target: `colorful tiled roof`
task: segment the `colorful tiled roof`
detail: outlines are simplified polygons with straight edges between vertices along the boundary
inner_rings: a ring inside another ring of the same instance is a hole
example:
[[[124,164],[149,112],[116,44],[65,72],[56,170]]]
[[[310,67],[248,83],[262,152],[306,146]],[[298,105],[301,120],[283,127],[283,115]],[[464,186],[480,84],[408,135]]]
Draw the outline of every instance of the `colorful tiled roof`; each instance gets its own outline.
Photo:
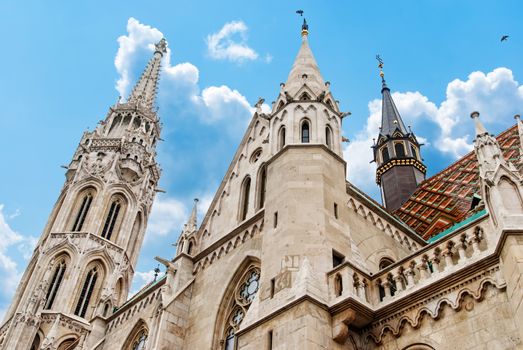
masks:
[[[425,239],[429,239],[442,231],[474,214],[471,210],[472,199],[475,194],[481,195],[478,166],[474,152],[470,152],[462,158],[440,172],[422,182],[418,188],[406,202],[397,210],[393,213]],[[496,136],[501,148],[505,159],[511,161],[514,165],[518,166],[520,144],[517,124]]]

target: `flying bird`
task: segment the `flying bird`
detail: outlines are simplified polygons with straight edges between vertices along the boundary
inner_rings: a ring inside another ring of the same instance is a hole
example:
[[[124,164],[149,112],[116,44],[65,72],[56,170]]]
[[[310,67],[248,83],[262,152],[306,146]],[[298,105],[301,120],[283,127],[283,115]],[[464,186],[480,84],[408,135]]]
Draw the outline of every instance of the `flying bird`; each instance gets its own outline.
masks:
[[[302,10],[298,10],[295,12],[301,16],[303,16],[304,11]]]
[[[500,41],[503,42],[503,41],[507,41],[509,37],[509,35],[504,35],[502,36]]]

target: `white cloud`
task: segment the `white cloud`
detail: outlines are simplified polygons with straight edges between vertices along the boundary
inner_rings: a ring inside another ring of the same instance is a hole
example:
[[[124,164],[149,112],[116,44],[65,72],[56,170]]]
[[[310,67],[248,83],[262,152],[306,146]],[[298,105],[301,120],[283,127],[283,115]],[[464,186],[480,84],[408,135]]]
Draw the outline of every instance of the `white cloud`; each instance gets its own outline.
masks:
[[[137,293],[144,287],[149,283],[154,280],[155,276],[155,271],[153,270],[143,272],[137,271],[134,276],[133,281],[133,286],[129,296],[131,297]],[[158,278],[161,277],[161,273],[160,275],[159,273]]]
[[[9,219],[16,217],[20,214],[18,210],[13,214],[9,215],[4,213],[4,205],[0,203],[0,279],[2,282],[2,287],[0,295],[10,299],[14,293],[21,277],[21,273],[18,269],[16,258],[19,254],[26,260],[29,258],[36,243],[36,238],[31,236],[25,237],[11,228],[8,222]],[[0,312],[0,320],[3,319],[3,314],[7,311],[3,308]]]
[[[456,79],[448,84],[446,92],[446,100],[441,103],[439,107],[419,92],[393,93],[393,98],[400,113],[406,124],[411,124],[420,142],[425,143],[425,147],[429,146],[427,140],[431,140],[430,146],[438,152],[456,159],[472,150],[473,128],[469,116],[472,111],[477,110],[481,112],[483,122],[489,127],[501,126],[506,127],[513,123],[512,116],[523,108],[523,86],[513,79],[512,71],[504,67],[495,69],[487,74],[480,72],[472,72],[466,81]],[[381,122],[381,100],[375,99],[369,103],[369,115],[365,127],[357,134],[355,138],[344,150],[344,156],[348,163],[348,179],[378,199],[378,190],[374,182],[376,164],[368,162],[372,157],[370,149],[373,143],[372,139],[377,137],[379,126]],[[361,157],[362,153],[369,156]]]
[[[248,29],[247,25],[242,21],[233,21],[226,23],[217,33],[209,34],[206,41],[209,55],[215,59],[229,60],[235,62],[243,62],[246,60],[256,60],[259,56],[257,52],[248,46],[246,42],[246,33]]]
[[[171,49],[169,48],[164,58],[160,82],[161,86],[159,90],[158,103],[163,111],[175,108],[177,112],[191,116],[195,115],[202,122],[209,124],[224,120],[228,121],[229,131],[236,133],[243,130],[254,110],[246,99],[240,92],[225,85],[217,86],[209,86],[201,89],[199,85],[199,71],[197,67],[188,62],[179,63],[173,66],[171,62]],[[163,36],[162,32],[155,28],[141,23],[133,18],[129,18],[127,26],[128,34],[118,37],[119,47],[115,60],[116,69],[120,76],[116,84],[117,91],[124,97],[131,88],[131,83],[136,80],[143,68],[143,64],[139,65],[140,58],[149,57],[154,50],[154,43],[159,41]],[[234,33],[244,33],[247,27],[241,22],[231,22],[223,28],[217,35],[225,41]],[[242,51],[238,49],[232,49],[228,51],[237,53]],[[233,48],[238,45],[232,44]]]
[[[116,88],[122,97],[126,96],[129,91],[132,74],[132,69],[136,58],[140,56],[136,55],[146,47],[154,51],[154,43],[158,42],[163,36],[159,30],[143,24],[134,18],[128,18],[127,29],[128,35],[121,36],[118,38],[119,48],[114,62],[118,73],[120,76],[116,84]]]
[[[182,202],[176,199],[167,197],[158,196],[155,200],[153,204],[147,228],[147,236],[165,236],[172,233],[173,242],[182,228],[188,217],[188,211]]]

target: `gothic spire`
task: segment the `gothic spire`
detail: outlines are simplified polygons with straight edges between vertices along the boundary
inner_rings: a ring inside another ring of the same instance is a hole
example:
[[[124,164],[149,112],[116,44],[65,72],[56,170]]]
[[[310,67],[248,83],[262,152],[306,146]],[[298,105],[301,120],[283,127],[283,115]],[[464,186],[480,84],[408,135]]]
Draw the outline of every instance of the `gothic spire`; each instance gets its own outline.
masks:
[[[286,82],[285,89],[293,97],[301,88],[305,84],[316,94],[318,95],[325,90],[325,84],[316,61],[310,48],[308,42],[309,27],[305,19],[304,19],[301,30],[302,43]]]
[[[193,208],[191,214],[187,223],[187,230],[188,232],[192,232],[196,231],[197,227],[197,206],[199,199],[197,198],[195,198]]]
[[[162,57],[167,51],[167,45],[166,41],[163,37],[155,46],[155,51],[153,56],[146,67],[139,80],[134,87],[128,99],[128,102],[140,103],[149,109],[153,109],[156,96]]]
[[[388,135],[392,136],[394,132],[398,131],[405,135],[409,133],[406,128],[393,100],[389,89],[384,78],[383,67],[383,63],[380,58],[379,65],[380,70],[380,74],[382,81],[382,121],[381,125],[380,134],[384,136]]]

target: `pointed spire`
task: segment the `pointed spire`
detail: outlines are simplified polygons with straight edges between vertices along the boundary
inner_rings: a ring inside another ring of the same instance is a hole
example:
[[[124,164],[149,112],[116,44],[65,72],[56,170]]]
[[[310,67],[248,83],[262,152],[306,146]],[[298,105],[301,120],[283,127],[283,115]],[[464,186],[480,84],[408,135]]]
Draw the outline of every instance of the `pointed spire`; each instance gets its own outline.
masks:
[[[197,205],[199,201],[199,199],[197,198],[195,198],[193,208],[191,214],[187,223],[187,230],[188,232],[192,232],[196,231],[197,227]]]
[[[156,96],[162,57],[167,51],[167,45],[166,41],[163,37],[155,46],[155,51],[153,56],[132,91],[128,99],[128,102],[133,102],[142,104],[147,108],[152,109],[154,106]]]
[[[382,121],[381,125],[380,134],[385,136],[388,135],[393,135],[394,132],[398,130],[404,135],[406,135],[409,133],[406,128],[393,100],[389,89],[384,78],[383,67],[383,61],[378,54],[376,57],[379,63],[378,67],[380,68],[380,75],[382,82]]]
[[[291,96],[296,97],[294,96],[301,88],[305,83],[314,93],[318,95],[326,89],[325,83],[321,75],[319,68],[308,43],[309,26],[304,18],[301,31],[302,43],[286,82],[284,88]]]

